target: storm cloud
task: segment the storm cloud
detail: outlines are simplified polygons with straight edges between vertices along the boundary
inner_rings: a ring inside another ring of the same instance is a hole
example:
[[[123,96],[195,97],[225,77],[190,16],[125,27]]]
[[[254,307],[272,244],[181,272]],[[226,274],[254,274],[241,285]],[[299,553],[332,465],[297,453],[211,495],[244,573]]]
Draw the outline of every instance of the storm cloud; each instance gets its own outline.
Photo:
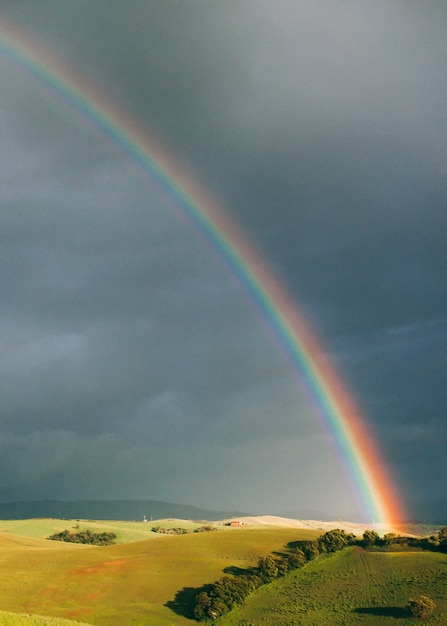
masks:
[[[86,75],[164,143],[241,226],[312,325],[370,425],[411,516],[446,516],[447,506],[439,477],[445,472],[447,339],[447,222],[446,11],[443,2],[307,0],[256,0],[219,2],[134,1],[130,7],[119,1],[1,1],[0,16],[48,47],[56,57]],[[192,228],[122,155],[32,78],[24,74],[0,55],[1,210],[0,383],[0,497],[4,500],[47,498],[152,498],[207,507],[278,513],[308,508],[339,516],[361,517],[363,512],[332,441],[271,334],[226,268]]]

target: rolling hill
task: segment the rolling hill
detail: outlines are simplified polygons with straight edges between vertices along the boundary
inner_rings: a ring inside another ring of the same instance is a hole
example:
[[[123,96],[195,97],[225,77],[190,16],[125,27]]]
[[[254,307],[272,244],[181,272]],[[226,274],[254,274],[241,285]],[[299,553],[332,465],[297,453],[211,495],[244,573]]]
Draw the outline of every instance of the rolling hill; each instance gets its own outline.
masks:
[[[244,604],[222,618],[219,623],[223,626],[290,626],[295,623],[304,626],[376,626],[383,623],[392,626],[410,626],[416,622],[405,614],[404,607],[410,597],[425,594],[434,599],[437,606],[434,616],[424,623],[447,624],[447,562],[445,554],[429,552],[368,552],[361,548],[351,547],[337,553],[310,562],[282,579],[260,588],[248,598]]]
[[[218,531],[171,535],[151,532],[151,525],[138,522],[40,519],[0,521],[0,552],[2,560],[2,575],[0,579],[0,622],[13,626],[66,626],[55,619],[68,619],[98,626],[121,626],[126,623],[141,626],[182,626],[198,624],[191,617],[191,601],[203,585],[211,583],[225,575],[239,576],[257,564],[259,557],[289,551],[298,541],[315,539],[327,529],[326,522],[307,522],[307,528],[295,521],[269,517],[245,518],[246,527],[232,528],[216,524]],[[393,552],[366,551],[359,547],[351,547],[332,555],[324,555],[282,578],[261,587],[249,596],[243,604],[221,618],[218,623],[224,626],[300,625],[305,626],[373,626],[383,622],[398,626],[414,623],[405,617],[403,608],[410,595],[424,593],[434,598],[437,606],[435,614],[428,623],[447,623],[447,573],[445,553],[405,549]],[[117,531],[119,545],[100,547],[49,541],[44,538],[56,530],[90,527],[94,532]],[[182,525],[190,531],[200,525],[175,519],[155,521],[156,526],[172,527]],[[16,621],[3,621],[2,612],[14,612]],[[30,621],[30,616],[48,615],[40,621]]]
[[[77,620],[101,626],[121,626],[125,624],[168,626],[197,623],[186,617],[176,599],[179,591],[193,590],[218,578],[229,568],[245,568],[254,565],[259,557],[281,549],[289,542],[301,538],[315,538],[319,532],[284,528],[223,529],[219,532],[197,533],[173,536],[152,533],[151,539],[104,547],[87,546],[57,542],[13,533],[14,528],[11,524],[8,532],[0,532],[0,553],[2,557],[2,575],[0,579],[0,610],[51,616]],[[77,520],[67,521],[66,527],[76,526]],[[98,521],[97,530],[102,527]]]

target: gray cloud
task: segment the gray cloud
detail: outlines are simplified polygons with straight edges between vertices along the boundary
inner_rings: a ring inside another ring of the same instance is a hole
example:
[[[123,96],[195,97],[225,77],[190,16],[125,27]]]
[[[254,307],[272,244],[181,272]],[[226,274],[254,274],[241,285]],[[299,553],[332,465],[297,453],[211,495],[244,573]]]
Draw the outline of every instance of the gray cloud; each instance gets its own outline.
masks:
[[[39,2],[0,2],[0,14],[47,44],[58,58],[81,70],[167,144],[242,225],[321,336],[328,353],[348,383],[372,427],[414,515],[422,515],[412,485],[438,503],[440,487],[431,470],[444,471],[445,350],[447,195],[445,180],[446,147],[445,12],[444,3],[381,2],[271,1],[213,3],[135,0],[130,11],[122,2]],[[254,311],[211,250],[121,155],[37,84],[5,62],[0,62],[1,201],[0,362],[3,497],[151,497],[197,504],[281,511],[305,506],[345,515],[360,515],[358,503],[317,413]]]

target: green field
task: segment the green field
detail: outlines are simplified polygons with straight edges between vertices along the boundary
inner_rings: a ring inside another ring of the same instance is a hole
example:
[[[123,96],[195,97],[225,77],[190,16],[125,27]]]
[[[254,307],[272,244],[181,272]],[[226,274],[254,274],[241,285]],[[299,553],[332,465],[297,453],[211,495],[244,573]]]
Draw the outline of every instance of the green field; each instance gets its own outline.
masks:
[[[198,624],[185,616],[187,603],[201,585],[213,582],[228,573],[236,574],[256,565],[259,557],[286,550],[287,544],[302,540],[316,539],[320,532],[287,528],[219,528],[219,532],[197,533],[171,536],[151,532],[152,525],[170,527],[186,526],[190,531],[201,524],[168,520],[145,524],[139,522],[100,522],[72,520],[0,521],[0,553],[2,575],[0,579],[0,626],[65,626],[64,619],[100,626],[130,625],[175,626]],[[294,625],[317,626],[396,624],[402,626],[415,623],[404,616],[403,608],[410,596],[422,593],[432,597],[438,605],[434,616],[424,623],[447,624],[447,555],[438,552],[420,551],[381,552],[352,547],[332,555],[320,557],[282,579],[258,589],[239,607],[216,622],[222,626]],[[81,530],[87,528],[97,532],[111,531],[117,533],[120,543],[114,546],[100,547],[49,541],[45,537],[65,529]],[[2,610],[24,615],[5,615]]]
[[[415,624],[415,620],[407,618],[403,609],[410,596],[422,594],[428,595],[436,601],[437,609],[431,619],[424,620],[424,624],[447,624],[447,555],[433,552],[370,552],[353,546],[330,556],[322,557],[309,563],[282,579],[261,588],[251,595],[244,604],[219,620],[220,626],[261,626],[265,625],[286,626],[358,626],[374,626],[381,624],[400,626]]]

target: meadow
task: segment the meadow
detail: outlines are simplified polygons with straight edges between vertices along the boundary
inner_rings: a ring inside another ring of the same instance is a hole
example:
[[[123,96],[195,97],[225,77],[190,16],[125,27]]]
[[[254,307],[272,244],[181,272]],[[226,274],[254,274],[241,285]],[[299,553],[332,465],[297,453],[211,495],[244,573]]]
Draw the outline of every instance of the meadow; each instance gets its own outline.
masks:
[[[313,626],[317,625],[346,626],[376,626],[382,624],[401,626],[415,624],[415,620],[408,617],[403,609],[409,598],[421,594],[429,595],[437,604],[436,611],[430,619],[424,620],[424,624],[447,624],[447,555],[438,552],[416,551],[383,552],[367,551],[358,547],[350,547],[334,554],[320,557],[282,579],[260,588],[248,598],[244,604],[219,620],[220,626],[262,626],[266,625],[285,626]]]
[[[203,524],[176,520],[165,520],[154,523],[65,520],[0,521],[0,549],[2,575],[0,579],[0,626],[72,626],[74,622],[101,626],[134,625],[178,626],[198,624],[188,617],[188,603],[202,585],[213,582],[226,574],[239,575],[256,564],[260,556],[281,552],[298,541],[317,539],[321,531],[282,527],[218,528],[218,532],[191,533],[183,535],[168,535],[151,532],[152,526],[176,527],[182,525],[191,531]],[[439,552],[421,551],[366,551],[358,547],[350,547],[340,552],[320,557],[283,578],[262,587],[249,596],[243,604],[214,622],[223,626],[299,625],[303,626],[358,625],[374,626],[379,623],[401,626],[415,623],[404,615],[403,608],[410,596],[424,592],[435,600],[437,607],[435,615],[424,623],[447,624],[447,555]],[[95,532],[116,532],[119,541],[117,545],[102,547],[48,541],[45,537],[63,530],[89,528]],[[14,612],[14,619],[3,612]]]
[[[121,522],[81,522],[77,520],[26,520],[2,523],[3,530],[0,534],[1,574],[0,581],[0,610],[70,619],[102,626],[113,626],[126,624],[168,626],[197,623],[184,616],[182,607],[175,604],[174,600],[178,591],[197,588],[220,577],[227,568],[246,568],[254,565],[259,557],[281,549],[289,542],[300,538],[314,539],[319,533],[315,531],[299,531],[288,528],[222,529],[218,532],[193,533],[175,536],[151,533],[151,524]],[[67,528],[71,529],[78,526],[90,528],[96,532],[112,530],[118,534],[122,543],[105,547],[89,546],[49,541],[43,537]],[[179,526],[179,520],[168,520],[163,523],[167,526]],[[141,532],[146,536],[142,541],[139,536]],[[124,543],[124,539],[137,538]]]
[[[89,625],[81,622],[56,618],[50,617],[30,615],[28,614],[20,614],[0,611],[0,626],[89,626]]]

